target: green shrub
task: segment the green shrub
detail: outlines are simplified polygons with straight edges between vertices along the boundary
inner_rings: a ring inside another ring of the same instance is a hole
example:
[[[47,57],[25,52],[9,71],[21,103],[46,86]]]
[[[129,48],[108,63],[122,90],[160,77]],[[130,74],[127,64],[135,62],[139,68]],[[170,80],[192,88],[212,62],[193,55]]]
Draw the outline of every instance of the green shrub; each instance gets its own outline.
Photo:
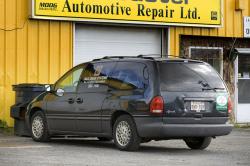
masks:
[[[8,128],[8,126],[6,122],[5,121],[1,121],[0,119],[0,128]]]

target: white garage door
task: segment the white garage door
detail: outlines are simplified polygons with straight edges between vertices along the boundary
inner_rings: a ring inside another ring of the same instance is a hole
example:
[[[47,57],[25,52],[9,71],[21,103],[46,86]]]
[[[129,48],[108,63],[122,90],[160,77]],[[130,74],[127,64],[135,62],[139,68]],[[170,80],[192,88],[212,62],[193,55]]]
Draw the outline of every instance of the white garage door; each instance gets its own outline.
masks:
[[[75,24],[75,44],[74,61],[74,65],[76,65],[85,62],[90,61],[96,58],[100,58],[106,56],[136,56],[142,54],[161,54],[161,29],[147,28],[120,27],[108,26],[100,26],[102,25],[97,26],[81,24]]]

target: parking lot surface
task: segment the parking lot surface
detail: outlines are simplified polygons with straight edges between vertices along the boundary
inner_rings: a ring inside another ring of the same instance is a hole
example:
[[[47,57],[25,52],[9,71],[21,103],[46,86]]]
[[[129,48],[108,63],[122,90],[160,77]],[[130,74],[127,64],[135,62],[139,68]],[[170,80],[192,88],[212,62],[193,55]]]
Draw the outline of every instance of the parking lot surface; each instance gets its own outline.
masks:
[[[206,150],[189,150],[182,140],[152,141],[149,143],[141,144],[140,150],[136,152],[124,152],[117,150],[113,142],[102,142],[94,138],[54,139],[50,142],[46,143],[40,143],[32,141],[32,139],[28,137],[20,137],[9,134],[0,133],[0,166],[10,166],[19,165],[17,166],[53,165],[57,166],[66,165],[106,166],[153,166],[160,165],[164,166],[169,165],[174,165],[217,166],[224,166],[222,165],[232,166],[237,165],[250,166],[250,129],[234,129],[230,135],[214,139],[210,145]]]

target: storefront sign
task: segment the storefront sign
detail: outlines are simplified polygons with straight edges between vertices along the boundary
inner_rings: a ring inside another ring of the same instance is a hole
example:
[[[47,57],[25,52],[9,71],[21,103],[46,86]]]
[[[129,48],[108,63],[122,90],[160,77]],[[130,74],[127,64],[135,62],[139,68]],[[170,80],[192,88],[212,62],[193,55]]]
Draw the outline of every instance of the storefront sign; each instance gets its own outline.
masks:
[[[211,0],[207,1],[201,0],[32,0],[32,18],[43,19],[69,20],[74,21],[108,22],[117,23],[147,24],[166,25],[196,26],[215,27],[221,26],[221,0]]]
[[[246,38],[250,38],[250,17],[244,17],[244,37]]]

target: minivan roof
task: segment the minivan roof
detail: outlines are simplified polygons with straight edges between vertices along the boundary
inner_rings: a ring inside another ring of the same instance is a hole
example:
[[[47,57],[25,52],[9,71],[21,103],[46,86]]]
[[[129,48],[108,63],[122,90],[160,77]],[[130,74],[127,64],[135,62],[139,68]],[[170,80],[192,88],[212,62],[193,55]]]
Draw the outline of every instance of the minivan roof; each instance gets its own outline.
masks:
[[[184,62],[189,63],[187,62],[200,63],[204,63],[201,61],[195,60],[182,58],[177,56],[168,56],[168,58],[163,58],[160,56],[152,56],[144,55],[141,55],[137,56],[106,56],[102,58],[98,59],[94,59],[93,61],[101,61],[105,60],[105,61],[122,60],[144,60],[149,61],[166,62]],[[169,58],[169,57],[173,57],[174,58]]]

